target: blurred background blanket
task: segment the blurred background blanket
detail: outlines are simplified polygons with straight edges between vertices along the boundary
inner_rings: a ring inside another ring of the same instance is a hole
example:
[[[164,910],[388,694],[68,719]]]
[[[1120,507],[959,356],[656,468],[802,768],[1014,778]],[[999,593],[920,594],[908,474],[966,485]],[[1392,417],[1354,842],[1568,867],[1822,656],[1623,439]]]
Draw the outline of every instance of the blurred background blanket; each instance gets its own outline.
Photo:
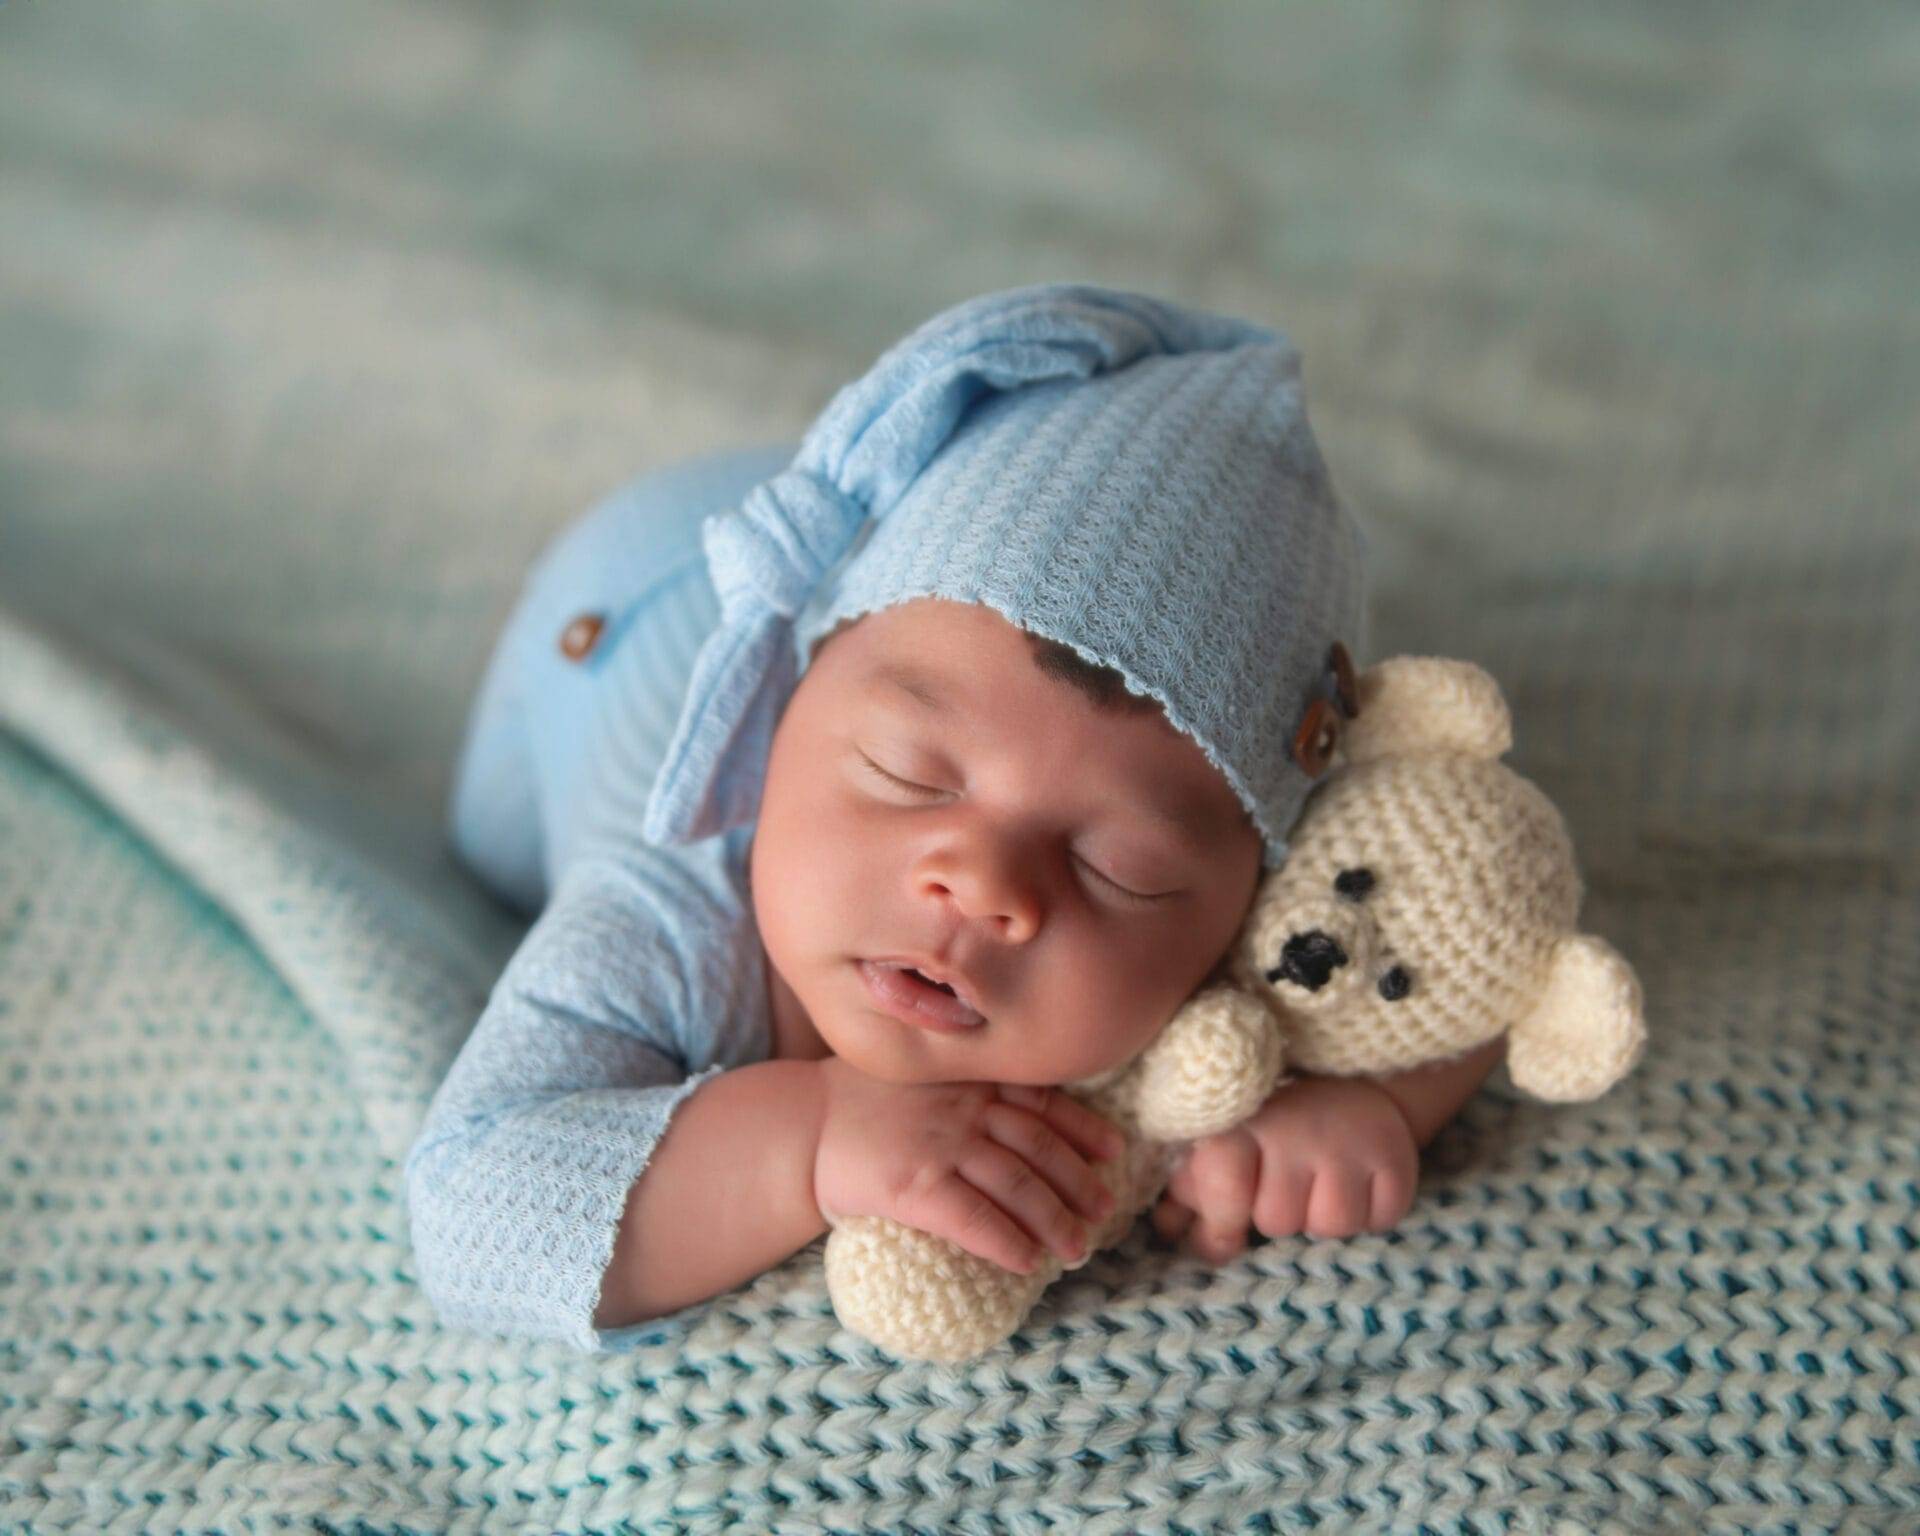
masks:
[[[1920,555],[1920,19],[1910,7],[1463,5],[656,6],[638,14],[472,5],[13,3],[0,10],[0,1519],[6,1531],[1293,1531],[1910,1531],[1920,1526],[1920,1115]],[[553,530],[641,469],[718,446],[789,439],[893,337],[973,292],[1069,277],[1133,287],[1279,324],[1302,348],[1317,434],[1378,555],[1373,650],[1471,657],[1504,683],[1517,720],[1511,759],[1567,812],[1590,889],[1583,919],[1638,965],[1654,1040],[1641,1073],[1594,1107],[1548,1109],[1492,1083],[1431,1148],[1414,1212],[1390,1234],[1264,1242],[1217,1271],[1134,1237],[1056,1286],[1010,1346],[962,1369],[898,1366],[834,1324],[816,1247],[714,1303],[686,1342],[604,1360],[442,1331],[416,1288],[395,1162],[520,930],[448,858],[442,804],[471,691],[526,565]]]

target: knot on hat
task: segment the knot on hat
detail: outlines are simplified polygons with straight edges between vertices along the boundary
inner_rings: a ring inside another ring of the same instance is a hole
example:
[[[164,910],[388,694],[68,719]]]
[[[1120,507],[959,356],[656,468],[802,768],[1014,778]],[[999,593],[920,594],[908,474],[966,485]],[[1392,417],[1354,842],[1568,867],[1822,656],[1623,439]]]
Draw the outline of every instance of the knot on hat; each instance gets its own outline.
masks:
[[[803,467],[791,467],[752,488],[739,507],[712,517],[702,527],[703,544],[725,623],[746,623],[762,610],[789,620],[796,616],[824,575],[847,549],[867,514],[863,505],[817,474]]]

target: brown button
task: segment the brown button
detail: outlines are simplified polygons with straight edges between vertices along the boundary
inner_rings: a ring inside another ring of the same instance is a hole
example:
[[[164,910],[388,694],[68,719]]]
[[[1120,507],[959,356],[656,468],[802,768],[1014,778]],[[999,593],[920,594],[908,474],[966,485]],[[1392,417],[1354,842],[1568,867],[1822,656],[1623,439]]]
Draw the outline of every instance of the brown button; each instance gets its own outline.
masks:
[[[1342,713],[1348,718],[1355,718],[1359,712],[1355,671],[1348,651],[1340,641],[1334,641],[1329,656],[1329,665],[1333,671],[1338,701]]]
[[[579,661],[585,658],[592,650],[604,628],[604,616],[597,613],[584,613],[573,619],[562,633],[559,644],[562,652],[571,660]]]
[[[1309,777],[1318,779],[1327,769],[1340,734],[1340,716],[1334,705],[1325,698],[1315,698],[1309,706],[1293,744],[1293,755],[1296,762]]]

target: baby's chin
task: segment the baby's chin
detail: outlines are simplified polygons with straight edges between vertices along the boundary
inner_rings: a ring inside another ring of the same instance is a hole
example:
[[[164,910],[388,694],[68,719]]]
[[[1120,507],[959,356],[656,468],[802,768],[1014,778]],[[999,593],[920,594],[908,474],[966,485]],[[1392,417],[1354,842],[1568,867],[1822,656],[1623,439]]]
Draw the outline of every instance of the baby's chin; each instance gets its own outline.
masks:
[[[878,1014],[853,1020],[836,1020],[832,1026],[821,1028],[822,1039],[836,1057],[872,1078],[901,1085],[931,1085],[946,1082],[990,1080],[982,1070],[986,1054],[966,1049],[981,1043],[972,1036],[937,1035]],[[993,1027],[989,1024],[979,1026],[980,1031]]]

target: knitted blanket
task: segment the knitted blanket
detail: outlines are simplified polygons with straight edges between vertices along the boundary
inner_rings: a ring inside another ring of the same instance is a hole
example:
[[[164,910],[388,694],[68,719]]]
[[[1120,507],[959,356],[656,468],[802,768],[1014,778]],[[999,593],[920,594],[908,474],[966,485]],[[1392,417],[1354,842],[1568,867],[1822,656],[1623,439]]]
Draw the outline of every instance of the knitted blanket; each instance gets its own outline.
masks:
[[[1907,1531],[1920,1528],[1920,815],[1920,554],[1917,22],[1896,7],[1822,11],[1817,48],[1793,11],[1627,12],[1556,6],[1127,12],[1096,51],[1059,7],[873,12],[851,76],[840,25],[788,7],[659,10],[641,52],[612,15],[437,7],[0,5],[0,1251],[0,1531],[552,1532]],[[1653,1041],[1637,1076],[1592,1107],[1526,1104],[1497,1078],[1431,1146],[1413,1213],[1386,1235],[1265,1241],[1218,1270],[1132,1238],[1057,1284],[1008,1347],[961,1368],[901,1366],[835,1325],[816,1247],[711,1304],[686,1341],[601,1360],[442,1330],[416,1288],[396,1162],[519,930],[447,857],[439,817],[455,740],[488,646],[531,554],[562,521],[641,467],[721,444],[790,438],[891,336],[966,292],[1065,275],[1133,285],[1276,321],[1299,342],[1326,457],[1374,540],[1373,651],[1468,656],[1500,678],[1517,721],[1512,763],[1566,811],[1589,888],[1582,921],[1635,961]]]

